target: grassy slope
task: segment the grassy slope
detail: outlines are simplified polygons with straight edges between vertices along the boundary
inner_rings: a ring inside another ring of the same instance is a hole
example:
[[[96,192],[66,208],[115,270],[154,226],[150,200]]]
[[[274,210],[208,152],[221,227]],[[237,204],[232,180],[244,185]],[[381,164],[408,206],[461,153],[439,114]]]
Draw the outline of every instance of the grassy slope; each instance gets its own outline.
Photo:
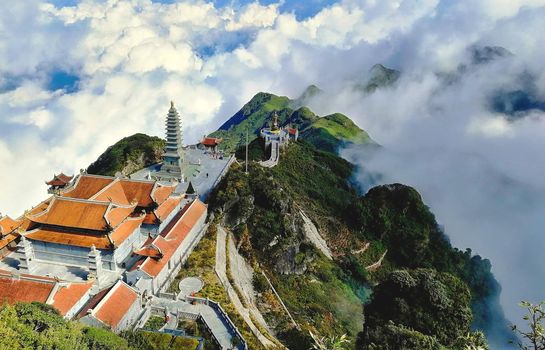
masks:
[[[249,142],[257,138],[260,129],[267,124],[273,111],[277,111],[281,125],[288,125],[296,127],[300,130],[301,137],[306,139],[320,149],[331,152],[335,152],[339,146],[345,143],[354,143],[361,144],[373,142],[367,133],[362,130],[347,117],[338,113],[319,118],[307,107],[301,107],[294,111],[291,107],[294,106],[294,101],[286,97],[265,93],[257,93],[246,105],[215,132],[210,135],[225,138],[222,147],[228,151],[234,151],[245,142],[247,129],[249,133]]]
[[[263,127],[273,111],[278,111],[281,123],[287,116],[291,114],[292,110],[288,108],[290,100],[286,97],[265,93],[257,93],[247,104],[225,123],[221,126],[219,130],[211,134],[213,137],[220,137],[224,139],[222,147],[230,151],[234,151],[237,147],[245,142],[247,129],[249,133],[249,141],[254,140],[257,136],[259,130]]]
[[[271,209],[263,198],[288,197],[295,199],[296,206],[303,208],[309,216],[333,236],[339,228],[347,226],[330,214],[340,212],[349,205],[350,201],[356,198],[356,191],[346,183],[352,171],[352,165],[344,160],[329,153],[315,150],[311,145],[301,142],[292,144],[283,156],[279,166],[271,169],[264,169],[255,165],[251,165],[250,178],[245,177],[240,167],[234,166],[219,189],[211,205],[217,205],[237,196],[252,193],[256,194],[255,210],[248,221],[255,253],[253,257],[268,274],[287,306],[303,329],[326,335],[342,334],[347,333],[353,340],[361,329],[362,323],[361,300],[355,288],[362,288],[361,282],[351,283],[350,273],[343,272],[339,263],[330,261],[316,251],[313,246],[304,244],[302,249],[307,252],[300,255],[302,260],[305,255],[312,257],[306,273],[302,275],[279,275],[271,264],[274,260],[271,253],[265,248],[274,234],[281,234],[284,229],[283,218],[277,209]],[[281,333],[280,337],[289,344],[287,332],[289,322],[283,312],[264,312],[271,324],[278,324],[277,331]],[[339,245],[351,245],[353,236],[345,228],[339,235]],[[251,150],[259,146],[257,139],[251,146]],[[283,204],[271,204],[276,207]],[[272,184],[269,179],[276,179]]]
[[[361,144],[374,143],[369,135],[355,124],[351,119],[340,113],[336,113],[318,119],[311,124],[309,128],[305,129],[301,134],[302,138],[311,143],[319,149],[331,152],[336,152],[340,146],[352,143],[355,144]]]

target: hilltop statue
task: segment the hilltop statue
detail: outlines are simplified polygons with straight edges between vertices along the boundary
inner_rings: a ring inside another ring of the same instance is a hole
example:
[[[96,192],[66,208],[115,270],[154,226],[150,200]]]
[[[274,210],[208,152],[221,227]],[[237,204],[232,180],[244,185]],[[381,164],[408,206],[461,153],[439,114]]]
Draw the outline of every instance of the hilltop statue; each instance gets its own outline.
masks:
[[[270,131],[276,133],[277,133],[280,131],[278,119],[278,115],[276,111],[274,111],[272,117],[271,123],[271,127]]]

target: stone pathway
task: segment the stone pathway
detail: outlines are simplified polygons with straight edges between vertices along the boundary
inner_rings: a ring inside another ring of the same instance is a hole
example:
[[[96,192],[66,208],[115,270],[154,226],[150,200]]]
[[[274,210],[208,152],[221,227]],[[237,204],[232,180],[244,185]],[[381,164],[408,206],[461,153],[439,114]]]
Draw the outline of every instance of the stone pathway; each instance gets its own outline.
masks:
[[[230,232],[228,241],[229,261],[234,282],[239,288],[248,305],[248,310],[254,317],[257,322],[271,334],[272,334],[261,312],[257,307],[253,285],[253,279],[254,271],[250,265],[246,261],[243,256],[240,255],[237,250],[231,233]]]
[[[241,301],[227,277],[226,270],[227,259],[226,258],[226,250],[227,234],[222,226],[218,226],[217,234],[216,255],[216,272],[221,282],[225,287],[234,306],[237,311],[243,318],[250,328],[253,334],[256,336],[263,346],[267,347],[275,347],[276,345],[262,334],[255,325],[250,317],[250,311],[244,307]]]
[[[305,237],[311,241],[317,249],[318,249],[330,260],[332,260],[332,254],[326,242],[320,234],[314,224],[306,215],[301,209],[300,214],[304,222],[304,231]]]
[[[279,149],[280,145],[279,142],[277,142],[273,141],[272,143],[271,141],[271,155],[269,159],[268,160],[259,162],[259,164],[265,167],[269,167],[269,168],[273,167],[277,165],[279,160],[279,155],[280,151]]]

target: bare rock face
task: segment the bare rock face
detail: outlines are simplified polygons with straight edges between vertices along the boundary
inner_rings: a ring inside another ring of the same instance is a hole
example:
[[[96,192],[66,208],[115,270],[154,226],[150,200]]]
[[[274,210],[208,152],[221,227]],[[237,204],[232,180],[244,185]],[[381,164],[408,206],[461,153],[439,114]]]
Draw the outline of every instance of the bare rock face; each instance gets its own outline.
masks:
[[[238,226],[247,222],[252,214],[255,207],[255,196],[236,196],[231,200],[226,203],[223,207],[223,212],[225,213],[224,220],[224,224],[234,228]]]
[[[303,253],[300,252],[300,244],[295,244],[293,245],[288,245],[278,252],[276,261],[274,267],[276,271],[282,274],[293,274],[300,275],[306,272],[307,268],[306,260]],[[304,261],[297,261],[301,259]]]

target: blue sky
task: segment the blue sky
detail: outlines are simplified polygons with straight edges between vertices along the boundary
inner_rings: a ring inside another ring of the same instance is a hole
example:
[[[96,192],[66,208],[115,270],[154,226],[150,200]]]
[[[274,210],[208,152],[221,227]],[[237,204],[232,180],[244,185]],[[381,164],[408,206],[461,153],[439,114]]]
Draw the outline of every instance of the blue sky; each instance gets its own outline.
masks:
[[[280,7],[281,12],[293,12],[298,19],[305,19],[313,16],[323,8],[338,2],[338,0],[285,0]],[[216,7],[226,7],[224,6],[238,7],[255,2],[250,0],[212,0]],[[78,0],[51,0],[52,3],[58,6],[73,6],[78,3]],[[278,3],[278,1],[270,0],[260,0],[259,3],[263,5]],[[153,2],[166,3],[170,3],[181,2],[178,0],[152,0]]]

